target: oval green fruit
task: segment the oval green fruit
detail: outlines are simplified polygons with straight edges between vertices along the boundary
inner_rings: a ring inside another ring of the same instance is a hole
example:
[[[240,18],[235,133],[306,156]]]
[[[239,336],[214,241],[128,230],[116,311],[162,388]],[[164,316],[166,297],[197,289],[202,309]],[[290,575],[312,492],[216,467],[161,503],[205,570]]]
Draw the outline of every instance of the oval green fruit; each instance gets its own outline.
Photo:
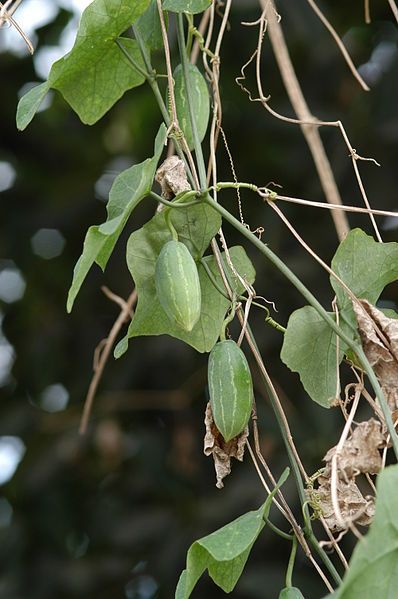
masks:
[[[187,247],[182,242],[171,240],[164,245],[157,259],[155,270],[155,283],[158,298],[168,317],[186,331],[191,331],[199,319],[201,311],[201,290],[197,267]]]
[[[229,441],[243,431],[249,421],[253,403],[253,388],[250,370],[244,353],[233,340],[224,340],[216,344],[210,353],[208,367],[208,379],[210,399],[214,422],[226,441]]]
[[[279,599],[304,599],[304,597],[299,589],[295,587],[287,587],[283,589],[282,589],[279,595]]]
[[[190,93],[193,110],[199,141],[202,141],[205,136],[208,125],[210,110],[210,106],[209,93],[206,81],[197,67],[193,64],[189,64],[188,71],[188,76],[190,89]],[[173,76],[175,84],[174,88],[176,107],[179,124],[183,132],[190,150],[193,150],[195,146],[192,129],[187,94],[183,72],[182,65],[178,65],[174,71]]]

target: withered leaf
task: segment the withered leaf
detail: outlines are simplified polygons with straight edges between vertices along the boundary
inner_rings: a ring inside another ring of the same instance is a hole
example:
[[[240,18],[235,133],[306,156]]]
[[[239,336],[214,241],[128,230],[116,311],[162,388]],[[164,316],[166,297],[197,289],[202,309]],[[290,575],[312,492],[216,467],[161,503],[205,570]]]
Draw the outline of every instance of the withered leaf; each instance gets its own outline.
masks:
[[[374,497],[369,497],[365,498],[360,491],[354,480],[345,481],[339,478],[337,485],[337,494],[341,515],[345,523],[355,522],[353,523],[364,526],[369,525],[374,514]],[[319,486],[316,491],[317,501],[327,524],[332,531],[343,530],[340,522],[336,517],[332,501],[331,490],[331,480],[330,482],[331,469],[327,468],[325,473],[319,480]]]
[[[359,303],[354,302],[353,306],[356,316],[363,347],[366,355],[378,378],[391,410],[398,409],[398,320],[393,318],[388,317],[366,300],[359,300]]]
[[[385,439],[380,422],[372,418],[359,424],[358,424],[346,441],[338,456],[337,465],[340,478],[350,479],[362,473],[367,473],[374,474],[379,472],[382,466],[382,460],[379,448],[384,447]],[[333,456],[335,455],[336,447],[332,447],[327,453],[323,459],[327,464],[331,463]]]
[[[228,442],[226,442],[214,423],[211,407],[208,402],[205,413],[205,421],[206,431],[204,439],[204,454],[207,456],[213,455],[217,481],[216,484],[217,488],[223,488],[224,485],[223,480],[231,471],[231,457],[241,461],[243,460],[245,446],[249,431],[247,427],[237,436]]]
[[[191,187],[188,181],[183,161],[177,156],[173,155],[166,159],[157,170],[155,180],[160,183],[162,191],[162,196],[166,199],[171,199],[180,193],[191,190]]]
[[[357,485],[356,479],[358,475],[379,473],[382,468],[382,459],[379,449],[385,445],[385,437],[382,425],[378,420],[372,418],[357,425],[336,454],[337,446],[331,448],[324,457],[326,467],[318,478],[318,488],[310,493],[310,499],[315,509],[319,509],[331,530],[343,530],[353,522],[364,526],[370,524],[374,513],[374,500],[372,496],[365,498]],[[332,497],[332,472],[334,467],[337,468],[337,476],[333,484],[336,484],[336,493],[341,519],[336,513]]]

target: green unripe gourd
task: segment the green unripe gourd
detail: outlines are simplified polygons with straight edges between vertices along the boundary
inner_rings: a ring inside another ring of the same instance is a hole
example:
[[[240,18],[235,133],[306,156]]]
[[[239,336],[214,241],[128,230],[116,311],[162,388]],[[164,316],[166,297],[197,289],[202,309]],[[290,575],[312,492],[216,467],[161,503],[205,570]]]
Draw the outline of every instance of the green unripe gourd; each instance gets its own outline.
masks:
[[[208,381],[211,407],[215,424],[227,442],[242,432],[248,423],[251,413],[253,402],[253,388],[250,370],[244,354],[234,340],[224,340],[217,343],[210,353],[208,367]]]
[[[155,282],[158,299],[169,319],[185,330],[190,332],[199,319],[201,311],[201,290],[197,267],[188,249],[182,242],[171,240],[164,245],[157,259],[155,270]]]

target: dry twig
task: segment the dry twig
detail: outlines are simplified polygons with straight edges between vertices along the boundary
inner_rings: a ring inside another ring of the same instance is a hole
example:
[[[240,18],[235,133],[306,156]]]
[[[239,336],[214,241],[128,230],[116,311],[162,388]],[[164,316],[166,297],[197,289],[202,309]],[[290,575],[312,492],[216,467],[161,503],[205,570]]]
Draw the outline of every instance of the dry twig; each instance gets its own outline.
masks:
[[[350,56],[342,41],[338,35],[336,31],[320,9],[317,5],[314,0],[307,0],[308,4],[331,34],[337,45],[346,62],[354,77],[365,91],[369,91],[369,88],[360,75],[352,61]]]
[[[370,0],[364,0],[364,15],[366,25],[371,23],[370,8]]]
[[[79,429],[80,434],[84,434],[87,430],[88,423],[90,416],[95,395],[106,364],[117,337],[123,325],[132,315],[132,311],[137,299],[137,291],[134,289],[127,300],[125,301],[105,287],[102,287],[103,292],[113,301],[121,307],[120,313],[113,325],[107,338],[101,341],[97,347],[94,354],[94,374],[89,387],[85,401]]]
[[[251,101],[260,101],[270,114],[282,121],[300,125],[309,147],[328,203],[335,205],[343,205],[318,129],[321,126],[332,126],[338,128],[349,151],[354,171],[362,197],[369,214],[377,239],[381,242],[381,236],[371,210],[365,189],[362,182],[357,163],[358,160],[370,160],[378,164],[374,159],[370,159],[360,156],[352,146],[341,121],[322,121],[314,117],[310,111],[304,97],[290,58],[289,53],[277,14],[271,0],[260,0],[263,10],[261,17],[254,24],[259,24],[259,31],[257,47],[254,53],[241,69],[241,76],[235,80],[243,91],[247,93]],[[298,119],[287,117],[273,110],[269,104],[270,96],[265,96],[262,88],[261,75],[261,55],[263,40],[267,27],[278,65],[288,94]],[[256,60],[256,78],[259,98],[252,98],[251,92],[242,84],[246,77],[245,70],[254,59]],[[340,211],[336,214],[332,214],[339,240],[343,239],[349,230],[348,222],[345,216]]]
[[[351,290],[346,284],[319,256],[304,240],[289,220],[283,213],[276,204],[272,202],[268,202],[272,209],[277,213],[280,218],[292,233],[293,235],[304,249],[328,272],[343,288],[349,296],[353,302],[357,302],[358,300]]]
[[[292,64],[281,26],[276,16],[273,2],[270,3],[271,9],[267,11],[269,36],[285,87],[295,111],[301,121],[314,122],[314,118],[308,107]],[[342,204],[342,200],[327,156],[317,126],[300,123],[301,128],[310,150],[326,197],[329,203]],[[341,241],[349,231],[348,221],[342,213],[332,213],[337,235]],[[262,7],[267,10],[267,0],[261,0]],[[258,63],[260,59],[260,50],[257,57]]]
[[[0,29],[4,24],[8,23],[15,27],[18,32],[25,42],[30,52],[33,56],[34,50],[33,45],[28,37],[19,25],[12,16],[18,7],[22,0],[7,0],[4,4],[0,1]]]
[[[375,215],[393,217],[398,218],[398,212],[389,211],[385,210],[380,210],[368,208],[364,208],[343,204],[339,205],[307,200],[300,198],[295,198],[287,196],[276,194],[273,198],[269,198],[270,200],[274,199],[297,204],[305,205],[318,208],[322,208],[332,210],[338,210],[355,213],[360,213],[369,215],[371,214]]]
[[[354,401],[348,418],[345,425],[339,441],[335,449],[331,462],[331,493],[332,503],[335,513],[337,523],[342,529],[346,528],[346,523],[342,515],[339,504],[338,495],[338,460],[343,449],[346,440],[349,434],[351,427],[359,402],[361,395],[361,387],[357,385]]]
[[[393,0],[388,0],[391,10],[398,24],[398,8],[395,1]]]

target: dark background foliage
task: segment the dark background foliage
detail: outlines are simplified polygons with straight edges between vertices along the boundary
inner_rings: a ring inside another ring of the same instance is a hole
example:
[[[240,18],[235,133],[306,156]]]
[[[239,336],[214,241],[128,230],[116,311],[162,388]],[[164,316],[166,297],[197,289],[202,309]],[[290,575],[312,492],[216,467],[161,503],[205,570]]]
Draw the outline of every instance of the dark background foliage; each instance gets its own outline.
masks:
[[[0,560],[3,570],[0,586],[0,599],[95,598],[171,598],[189,546],[195,540],[264,501],[263,490],[248,456],[235,466],[222,491],[216,489],[212,461],[202,453],[207,357],[168,337],[134,338],[126,355],[117,362],[110,360],[97,395],[88,435],[78,436],[79,419],[91,374],[94,347],[106,336],[119,310],[100,292],[103,284],[125,298],[133,287],[123,257],[128,234],[150,218],[155,204],[147,199],[134,214],[103,276],[97,268],[88,276],[71,315],[65,313],[66,294],[87,227],[104,219],[106,193],[118,171],[150,156],[160,116],[149,89],[143,86],[126,95],[95,127],[84,126],[56,93],[49,108],[40,113],[24,133],[15,131],[15,112],[19,91],[27,83],[38,79],[31,56],[4,50],[0,53],[1,109],[0,160],[15,169],[15,181],[0,194],[0,256],[1,364],[0,444],[3,475],[0,490]],[[377,158],[383,168],[367,163],[360,165],[373,208],[396,209],[397,107],[397,28],[386,2],[374,3],[372,25],[364,25],[362,2],[348,3],[321,2],[373,90],[365,94],[353,79],[328,33],[302,0],[284,1],[278,3],[293,60],[312,111],[321,118],[342,119],[358,153]],[[224,124],[239,179],[262,184],[277,181],[287,194],[324,201],[314,167],[299,128],[272,119],[258,103],[251,104],[233,81],[256,45],[257,29],[241,27],[240,22],[258,18],[257,2],[236,2],[223,49],[221,89],[224,105]],[[252,313],[253,327],[267,365],[283,401],[300,452],[309,473],[319,469],[323,455],[339,436],[341,416],[311,403],[295,376],[280,361],[281,334],[264,325],[262,313]],[[251,228],[264,226],[263,238],[329,307],[332,295],[327,276],[297,244],[282,223],[253,196],[242,193],[244,215]],[[234,596],[241,599],[274,599],[283,585],[290,546],[266,529],[257,542]],[[284,210],[307,241],[325,260],[330,260],[338,243],[329,212],[285,205]],[[257,269],[256,290],[278,306],[277,320],[285,324],[291,312],[305,303],[273,268],[247,247]],[[277,477],[288,463],[269,403],[253,368],[263,451]],[[323,136],[345,203],[362,205],[346,149],[337,131],[323,129]],[[272,95],[272,106],[285,114],[293,114],[276,69],[269,41],[265,41],[263,66],[264,89]],[[36,31],[38,50],[56,44],[71,16],[65,1],[50,22]],[[299,554],[293,579],[307,597],[321,597],[325,591],[308,562]],[[192,597],[223,597],[223,593],[205,576]],[[229,163],[221,143],[219,149],[220,179],[231,179]],[[379,218],[385,241],[397,239],[393,222]],[[372,232],[368,218],[350,216],[350,224]],[[233,212],[237,213],[236,195],[231,190],[222,197]],[[300,511],[292,481],[285,488],[294,509]],[[13,476],[4,474],[17,455],[22,458]],[[390,286],[383,299],[395,302],[397,287]],[[226,226],[230,243],[241,240]],[[276,511],[273,521],[286,528]],[[44,260],[42,253],[59,255]]]

